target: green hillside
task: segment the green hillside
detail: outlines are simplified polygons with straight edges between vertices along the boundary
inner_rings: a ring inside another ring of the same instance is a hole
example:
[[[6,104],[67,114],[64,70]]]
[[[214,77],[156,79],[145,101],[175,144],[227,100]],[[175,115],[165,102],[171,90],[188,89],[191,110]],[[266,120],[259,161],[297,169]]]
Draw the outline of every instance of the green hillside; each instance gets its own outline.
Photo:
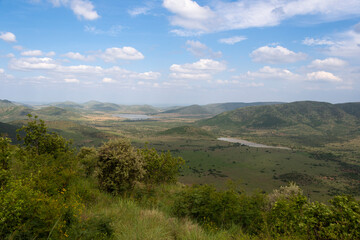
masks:
[[[22,105],[18,105],[11,102],[12,101],[4,100],[0,100],[0,121],[5,122],[10,122],[16,120],[22,119],[26,119],[27,114],[31,113],[32,109],[29,108]]]
[[[280,104],[277,102],[256,102],[252,103],[236,102],[231,102],[227,103],[219,103],[203,105],[193,105],[182,107],[178,107],[164,111],[163,113],[174,113],[184,115],[201,115],[199,114],[208,115],[214,115],[233,110],[240,108],[251,106],[256,106],[267,105]]]
[[[228,103],[220,103],[204,105],[203,107],[208,111],[212,113],[213,114],[219,114],[227,111],[231,111],[236,109],[251,106],[258,106],[267,105],[282,104],[279,102],[255,102],[251,103],[237,102],[230,102]]]
[[[224,128],[244,127],[248,128],[265,129],[287,127],[302,124],[313,128],[323,126],[321,125],[344,124],[355,125],[357,121],[356,115],[351,115],[335,105],[329,103],[305,101],[307,102],[297,102],[267,106],[247,107],[228,112],[226,112],[209,119],[199,121],[198,124],[205,126],[216,126]]]
[[[356,117],[360,119],[360,102],[351,102],[353,103],[348,103],[336,104],[336,106],[340,108],[346,112],[347,113]]]
[[[84,106],[80,104],[73,102],[69,101],[64,102],[56,103],[52,104],[52,106],[68,109],[80,109],[84,108]]]
[[[11,138],[13,142],[16,141],[16,131],[18,128],[19,127],[9,124],[0,122],[0,136],[5,136]]]
[[[159,135],[179,136],[192,137],[214,137],[214,135],[207,131],[200,128],[198,128],[191,126],[179,126],[181,127],[177,127],[166,130],[159,133]]]
[[[192,105],[190,106],[182,107],[174,109],[172,109],[162,112],[165,113],[172,113],[184,115],[194,115],[207,114],[211,114],[211,112],[207,110],[207,109],[202,106],[198,105]]]
[[[294,144],[298,146],[321,146],[326,143],[345,141],[360,136],[359,117],[356,116],[360,112],[353,107],[350,114],[337,105],[321,102],[303,101],[305,102],[293,102],[293,103],[264,106],[246,107],[220,114],[214,117],[196,122],[195,126],[211,128],[217,135],[240,136],[255,140],[260,140],[264,143],[273,144],[282,144],[286,146],[291,146]]]

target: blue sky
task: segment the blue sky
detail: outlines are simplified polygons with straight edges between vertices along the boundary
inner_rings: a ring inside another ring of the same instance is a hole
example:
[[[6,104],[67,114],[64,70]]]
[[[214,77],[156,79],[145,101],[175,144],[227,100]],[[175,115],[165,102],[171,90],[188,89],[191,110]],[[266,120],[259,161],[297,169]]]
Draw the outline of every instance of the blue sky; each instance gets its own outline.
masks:
[[[144,0],[0,0],[0,98],[23,102],[43,102],[70,101],[81,102],[95,100],[127,104],[201,104],[222,102],[285,101],[311,100],[333,102],[360,101],[360,0],[209,0]]]

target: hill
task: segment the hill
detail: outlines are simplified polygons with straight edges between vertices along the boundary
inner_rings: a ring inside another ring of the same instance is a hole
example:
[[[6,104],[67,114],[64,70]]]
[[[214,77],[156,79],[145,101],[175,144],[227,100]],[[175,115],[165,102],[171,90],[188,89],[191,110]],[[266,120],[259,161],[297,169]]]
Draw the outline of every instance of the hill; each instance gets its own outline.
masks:
[[[26,119],[27,114],[31,113],[32,109],[31,109],[28,107],[21,105],[14,104],[13,102],[6,100],[0,100],[0,121],[5,122],[10,122],[14,120],[22,119]]]
[[[67,109],[80,109],[84,108],[84,106],[80,104],[74,102],[68,101],[64,102],[63,102],[51,104],[53,106],[62,108]]]
[[[161,113],[172,113],[184,115],[216,115],[224,112],[233,110],[244,107],[251,106],[271,105],[276,104],[281,104],[278,102],[255,102],[251,103],[237,102],[231,102],[227,103],[219,103],[203,105],[193,105],[182,107],[175,107],[177,108],[167,110]]]
[[[336,104],[336,106],[340,108],[345,111],[345,112],[358,118],[360,118],[360,102],[351,102],[353,103],[348,103]]]
[[[190,106],[182,107],[174,109],[172,109],[162,112],[163,113],[172,113],[184,115],[193,115],[210,114],[212,113],[205,108],[205,107],[198,105],[192,105]]]
[[[13,142],[17,142],[16,133],[17,135],[16,131],[18,128],[19,127],[9,124],[0,122],[0,136],[4,136],[10,138]]]
[[[166,130],[159,133],[159,135],[182,136],[189,137],[215,137],[211,133],[205,130],[191,126],[179,126],[181,127],[177,127]]]
[[[360,131],[359,124],[360,120],[358,116],[359,110],[351,105],[340,106],[323,102],[304,101],[290,103],[265,106],[246,107],[223,113],[211,118],[196,122],[195,126],[211,128],[215,132],[220,135],[241,136],[247,136],[251,138],[261,138],[264,143],[270,143],[274,141],[288,146],[294,143],[309,146],[319,146],[329,142],[340,141],[344,141],[360,135]]]
[[[339,107],[329,103],[305,101],[306,102],[295,102],[291,103],[266,106],[246,107],[223,113],[212,118],[199,121],[199,125],[217,126],[226,127],[236,126],[239,127],[254,128],[263,129],[284,127],[302,124],[312,127],[318,127],[327,124],[348,124],[353,125],[356,121],[355,111],[353,114],[349,114]]]

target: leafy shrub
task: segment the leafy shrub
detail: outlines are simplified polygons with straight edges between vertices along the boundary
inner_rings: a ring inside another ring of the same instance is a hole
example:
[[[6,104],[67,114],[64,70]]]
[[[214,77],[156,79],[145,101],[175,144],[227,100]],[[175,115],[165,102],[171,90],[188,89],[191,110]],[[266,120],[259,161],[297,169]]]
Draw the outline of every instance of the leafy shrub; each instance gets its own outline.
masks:
[[[97,165],[97,152],[95,148],[91,147],[82,147],[79,152],[77,156],[79,159],[83,169],[86,177],[89,177],[93,175]]]
[[[39,121],[37,115],[32,120],[32,115],[28,113],[29,120],[27,125],[17,130],[19,132],[25,132],[25,136],[23,138],[20,133],[17,136],[19,141],[23,141],[23,145],[25,146],[27,151],[30,151],[34,153],[39,155],[44,154],[48,154],[55,155],[59,152],[66,152],[70,150],[71,141],[68,141],[62,137],[55,133],[48,133],[47,128],[44,121],[40,119]]]
[[[250,233],[254,233],[259,231],[263,222],[262,211],[264,208],[266,201],[264,195],[260,194],[256,194],[253,196],[248,196],[235,192],[234,190],[218,191],[212,186],[204,185],[202,186],[198,186],[190,187],[179,193],[176,198],[173,207],[173,213],[179,217],[190,217],[208,226],[224,227],[227,228],[235,224],[239,225],[245,229]]]
[[[180,168],[183,163],[184,165],[184,160],[180,157],[173,157],[170,152],[163,152],[159,154],[154,148],[150,149],[146,148],[139,151],[145,163],[144,167],[146,171],[144,178],[145,183],[176,183]]]
[[[140,181],[143,177],[145,173],[144,162],[140,154],[136,152],[129,142],[125,140],[121,139],[111,140],[99,148],[98,153],[98,165],[99,169],[98,178],[100,186],[102,189],[112,193],[122,193],[127,190],[132,189],[136,181]]]

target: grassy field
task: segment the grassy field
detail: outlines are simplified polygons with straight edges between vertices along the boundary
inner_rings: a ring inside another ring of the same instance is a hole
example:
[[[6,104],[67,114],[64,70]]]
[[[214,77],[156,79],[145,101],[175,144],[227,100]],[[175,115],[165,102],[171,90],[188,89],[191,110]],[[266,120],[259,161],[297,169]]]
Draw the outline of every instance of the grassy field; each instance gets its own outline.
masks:
[[[156,115],[152,119],[140,121],[132,121],[116,117],[111,113],[97,111],[84,113],[81,117],[71,120],[54,121],[50,117],[46,123],[49,128],[74,141],[74,146],[98,146],[109,139],[119,137],[124,137],[130,139],[134,145],[141,148],[146,144],[162,151],[171,151],[173,155],[180,156],[186,161],[186,165],[182,171],[180,181],[186,184],[212,184],[220,189],[224,189],[230,180],[235,182],[239,190],[248,192],[259,191],[269,192],[278,187],[292,181],[300,185],[307,196],[315,200],[325,201],[335,194],[345,193],[360,196],[360,134],[356,124],[350,118],[351,128],[330,122],[323,126],[314,127],[304,124],[290,126],[258,129],[252,128],[235,128],[233,124],[221,129],[216,126],[200,126],[196,123],[202,116],[191,116],[168,113]],[[292,148],[292,150],[253,148],[215,140],[219,137],[236,137],[258,143],[274,146],[283,146]]]

